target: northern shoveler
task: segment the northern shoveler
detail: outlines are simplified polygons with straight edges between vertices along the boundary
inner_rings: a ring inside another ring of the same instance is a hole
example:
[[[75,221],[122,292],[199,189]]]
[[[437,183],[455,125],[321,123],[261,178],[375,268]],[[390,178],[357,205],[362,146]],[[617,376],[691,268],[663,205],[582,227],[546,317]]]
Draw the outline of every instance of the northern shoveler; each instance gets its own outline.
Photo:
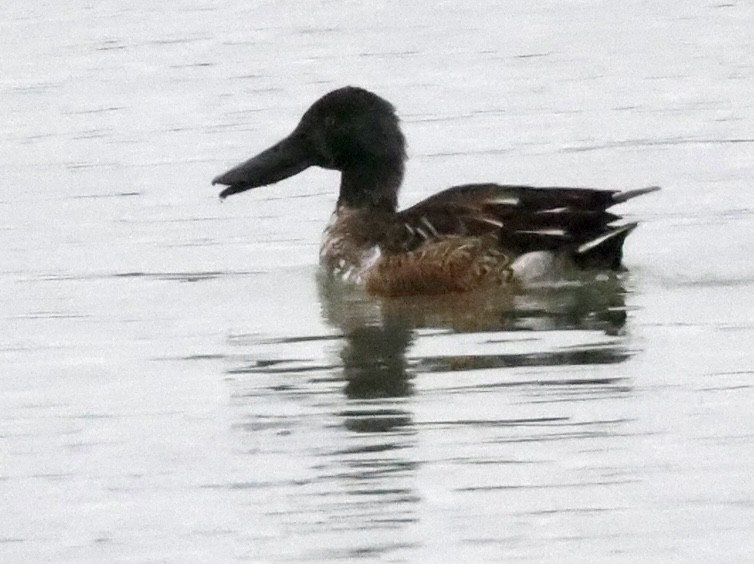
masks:
[[[323,237],[319,261],[330,274],[363,286],[372,294],[388,296],[461,292],[490,286],[529,282],[547,272],[564,268],[621,270],[623,239],[636,227],[637,223],[614,224],[620,217],[605,211],[613,205],[658,189],[653,187],[625,191],[554,187],[544,188],[491,184],[472,184],[452,187],[436,194],[403,211],[397,211],[397,195],[404,175],[405,143],[393,105],[363,88],[344,87],[324,95],[307,110],[291,134],[275,145],[213,179],[212,184],[226,185],[220,198],[281,181],[313,165],[342,172],[336,209]]]

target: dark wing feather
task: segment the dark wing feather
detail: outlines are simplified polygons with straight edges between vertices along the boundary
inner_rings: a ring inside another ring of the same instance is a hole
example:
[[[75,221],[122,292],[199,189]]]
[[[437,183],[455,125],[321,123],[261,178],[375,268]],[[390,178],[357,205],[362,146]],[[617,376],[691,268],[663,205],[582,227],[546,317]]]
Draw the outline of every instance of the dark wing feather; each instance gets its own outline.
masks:
[[[514,186],[491,184],[473,184],[453,187],[432,196],[401,212],[399,216],[404,231],[401,237],[400,250],[413,250],[427,241],[449,236],[479,236],[493,234],[499,237],[502,246],[520,252],[578,246],[610,231],[609,224],[621,218],[605,210],[611,206],[631,197],[628,192],[582,188]]]

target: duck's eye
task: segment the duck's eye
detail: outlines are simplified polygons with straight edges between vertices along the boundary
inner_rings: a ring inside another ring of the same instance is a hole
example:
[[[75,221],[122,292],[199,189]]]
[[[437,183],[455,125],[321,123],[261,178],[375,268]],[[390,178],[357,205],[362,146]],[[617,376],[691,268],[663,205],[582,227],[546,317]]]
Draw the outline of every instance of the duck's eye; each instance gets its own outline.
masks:
[[[336,120],[334,116],[330,115],[325,118],[325,126],[328,128],[332,128],[335,124]]]

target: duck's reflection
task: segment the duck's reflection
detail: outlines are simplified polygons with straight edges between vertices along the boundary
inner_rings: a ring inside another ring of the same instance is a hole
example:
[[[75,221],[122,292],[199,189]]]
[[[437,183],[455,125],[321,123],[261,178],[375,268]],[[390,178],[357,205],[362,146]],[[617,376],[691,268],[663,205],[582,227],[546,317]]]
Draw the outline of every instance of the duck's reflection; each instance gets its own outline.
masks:
[[[412,330],[407,324],[387,319],[384,324],[353,327],[347,334],[340,354],[343,365],[343,375],[347,383],[345,389],[346,396],[350,399],[365,399],[399,397],[404,397],[412,394],[412,387],[407,370],[406,353],[412,339]]]
[[[594,365],[621,363],[631,354],[623,339],[611,337],[620,334],[626,322],[625,291],[617,279],[541,289],[518,294],[466,295],[390,300],[374,299],[357,290],[323,278],[317,283],[323,318],[343,336],[306,336],[299,341],[327,343],[318,350],[336,347],[328,359],[291,356],[291,339],[281,341],[278,361],[258,359],[233,371],[239,377],[239,398],[254,408],[246,411],[243,429],[251,429],[257,445],[259,430],[283,425],[286,432],[267,444],[275,455],[279,437],[305,435],[310,443],[299,445],[298,458],[317,461],[305,470],[314,474],[301,482],[280,482],[281,492],[301,489],[304,493],[284,516],[333,541],[327,549],[312,549],[312,559],[357,559],[365,549],[376,556],[393,554],[409,541],[407,525],[418,520],[421,493],[416,487],[417,475],[427,455],[419,453],[419,439],[432,431],[479,425],[479,432],[487,434],[487,446],[466,461],[489,463],[490,426],[499,427],[499,439],[506,445],[519,439],[516,425],[525,420],[525,445],[551,431],[552,436],[567,436],[568,417],[562,411],[523,407],[524,418],[485,419],[479,422],[452,409],[436,409],[437,390],[430,404],[415,396],[419,377],[432,388],[431,376],[460,371],[458,378],[445,378],[453,383],[439,394],[466,393],[481,395],[504,387],[521,386],[532,398],[532,404],[544,400],[561,401],[565,390],[572,397],[597,398],[602,394],[625,395],[626,386],[614,372],[553,371],[555,365]],[[257,409],[271,397],[292,399],[296,416],[263,416]],[[610,432],[616,421],[596,422],[592,432]],[[429,418],[422,419],[417,409],[434,409]],[[497,455],[505,454],[500,463],[513,455],[498,446]],[[585,430],[577,424],[572,433],[583,438]],[[270,454],[258,445],[254,451],[257,456]],[[570,330],[584,333],[565,340]],[[248,341],[258,344],[258,336],[250,336]],[[554,372],[548,382],[539,378]],[[343,388],[345,398],[333,392]]]
[[[338,413],[344,428],[351,432],[355,450],[331,452],[332,466],[345,469],[339,491],[349,492],[351,514],[348,519],[359,521],[365,529],[386,528],[399,536],[404,525],[417,519],[415,513],[420,497],[414,490],[416,472],[421,463],[416,451],[421,423],[414,422],[414,378],[421,374],[501,368],[620,363],[627,358],[627,350],[620,344],[604,343],[562,348],[552,347],[522,349],[506,338],[513,331],[583,330],[609,335],[619,334],[627,320],[623,288],[616,278],[584,284],[545,288],[520,294],[468,295],[382,300],[372,298],[351,287],[323,278],[318,285],[323,318],[343,333],[340,349],[341,373],[345,383],[346,407]],[[552,381],[556,389],[590,387],[592,394],[615,393],[617,377],[609,376],[602,379]],[[452,350],[462,333],[478,333],[485,346],[466,354]],[[449,346],[432,346],[432,353],[409,355],[417,335],[423,340],[442,340]],[[541,420],[531,419],[543,425],[556,424],[546,416]],[[382,546],[386,553],[395,548],[392,539]],[[515,385],[503,376],[495,385]],[[448,425],[462,424],[449,415]]]
[[[625,291],[619,278],[613,277],[589,282],[539,288],[522,293],[468,294],[383,300],[370,297],[359,290],[324,277],[319,280],[319,294],[324,319],[344,333],[340,355],[346,395],[348,399],[401,398],[413,393],[412,374],[406,355],[417,331],[434,329],[451,333],[486,333],[518,331],[586,330],[611,335],[619,335],[626,323]],[[481,368],[523,366],[547,366],[569,364],[601,364],[623,362],[629,353],[621,346],[602,346],[597,348],[590,347],[531,352],[498,350],[492,355],[473,354],[473,366]],[[441,357],[451,364],[463,357],[444,349],[440,356],[415,359],[413,372]],[[371,429],[362,422],[358,425],[346,424],[355,429]],[[385,427],[384,422],[376,423],[374,429]],[[468,368],[468,362],[460,362]]]

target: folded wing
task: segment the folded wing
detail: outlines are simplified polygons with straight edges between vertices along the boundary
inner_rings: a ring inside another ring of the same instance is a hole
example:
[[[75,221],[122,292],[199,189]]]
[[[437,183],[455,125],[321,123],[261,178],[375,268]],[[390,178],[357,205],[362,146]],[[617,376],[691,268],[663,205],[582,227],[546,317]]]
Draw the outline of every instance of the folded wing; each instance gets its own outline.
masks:
[[[491,184],[475,184],[451,187],[399,213],[405,233],[400,238],[400,250],[415,250],[428,242],[452,236],[471,236],[494,235],[499,238],[500,246],[518,254],[543,250],[571,250],[576,258],[583,257],[586,266],[608,262],[605,266],[618,267],[609,263],[617,261],[600,258],[601,254],[618,256],[623,240],[635,225],[614,225],[621,217],[607,211],[612,206],[637,196],[660,189],[655,187],[626,191],[554,187],[541,188]]]

